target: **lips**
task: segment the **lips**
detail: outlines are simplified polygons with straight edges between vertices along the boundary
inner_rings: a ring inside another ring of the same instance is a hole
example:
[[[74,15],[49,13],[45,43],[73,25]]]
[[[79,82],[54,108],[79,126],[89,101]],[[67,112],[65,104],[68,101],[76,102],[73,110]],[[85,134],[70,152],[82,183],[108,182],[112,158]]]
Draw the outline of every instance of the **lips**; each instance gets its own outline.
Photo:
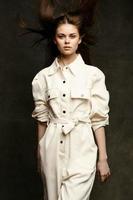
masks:
[[[68,46],[64,46],[64,50],[68,51],[67,50],[69,51],[71,49],[72,48]]]
[[[64,46],[64,49],[71,49],[71,47],[69,46]]]

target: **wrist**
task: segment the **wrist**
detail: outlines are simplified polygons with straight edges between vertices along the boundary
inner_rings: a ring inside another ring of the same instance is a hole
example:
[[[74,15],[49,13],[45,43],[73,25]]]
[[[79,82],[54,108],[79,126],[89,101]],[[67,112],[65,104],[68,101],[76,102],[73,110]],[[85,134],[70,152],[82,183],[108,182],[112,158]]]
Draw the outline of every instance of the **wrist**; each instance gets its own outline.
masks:
[[[107,161],[108,158],[107,155],[102,156],[104,155],[101,156],[100,154],[98,160],[101,161]]]
[[[98,162],[103,163],[108,162],[107,159],[98,159]]]

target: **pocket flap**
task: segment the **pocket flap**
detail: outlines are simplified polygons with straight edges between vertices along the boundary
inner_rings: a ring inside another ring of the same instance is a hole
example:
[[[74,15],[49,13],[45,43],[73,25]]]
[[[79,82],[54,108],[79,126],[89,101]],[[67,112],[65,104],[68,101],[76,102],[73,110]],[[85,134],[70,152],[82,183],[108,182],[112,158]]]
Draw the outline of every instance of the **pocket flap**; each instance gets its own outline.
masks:
[[[75,98],[86,99],[90,99],[90,90],[88,89],[81,89],[83,90],[79,89],[71,89],[71,98]]]
[[[47,100],[48,100],[58,97],[58,90],[55,88],[51,88],[53,89],[48,89],[46,92],[47,96]]]

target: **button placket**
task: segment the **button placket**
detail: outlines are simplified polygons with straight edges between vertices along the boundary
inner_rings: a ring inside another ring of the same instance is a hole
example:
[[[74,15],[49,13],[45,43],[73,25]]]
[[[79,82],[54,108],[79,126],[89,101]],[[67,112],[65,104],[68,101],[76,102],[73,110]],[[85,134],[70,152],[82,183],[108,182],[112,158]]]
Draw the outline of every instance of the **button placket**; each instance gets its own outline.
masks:
[[[61,100],[62,106],[61,104],[62,110],[62,116],[64,116],[64,118],[67,114],[68,100],[68,95],[69,97],[68,92],[68,85],[66,80],[64,80],[66,79],[62,80],[62,89]]]
[[[65,158],[65,135],[64,137],[63,132],[60,137],[59,143],[60,147],[59,146],[60,150],[60,154],[62,160],[63,159]],[[64,124],[62,124],[61,126],[61,130],[63,128]]]
[[[65,143],[63,135],[63,133],[60,138],[60,141],[59,141],[61,145],[62,152],[64,152],[64,143]]]
[[[63,138],[61,137],[60,143],[63,144]],[[61,128],[63,128],[65,126],[62,124]]]

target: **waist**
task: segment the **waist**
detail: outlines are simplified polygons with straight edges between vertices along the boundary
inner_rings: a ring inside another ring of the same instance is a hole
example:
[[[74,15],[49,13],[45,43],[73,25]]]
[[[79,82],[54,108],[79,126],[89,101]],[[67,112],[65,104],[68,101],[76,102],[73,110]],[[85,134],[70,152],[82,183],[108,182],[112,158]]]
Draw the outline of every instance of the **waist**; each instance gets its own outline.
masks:
[[[76,126],[80,123],[86,123],[90,124],[91,127],[91,123],[90,119],[86,118],[81,118],[83,119],[79,118],[70,119],[62,118],[51,118],[49,121],[49,123],[54,123],[56,125],[61,124],[62,132],[65,134],[67,134],[71,132],[75,127]]]
[[[49,121],[49,122],[54,123],[59,123],[64,124],[73,123],[78,124],[80,122],[87,123],[91,124],[91,123],[90,119],[86,118],[88,119],[84,118],[76,118],[72,119],[74,118],[69,119],[65,118],[51,118]]]

